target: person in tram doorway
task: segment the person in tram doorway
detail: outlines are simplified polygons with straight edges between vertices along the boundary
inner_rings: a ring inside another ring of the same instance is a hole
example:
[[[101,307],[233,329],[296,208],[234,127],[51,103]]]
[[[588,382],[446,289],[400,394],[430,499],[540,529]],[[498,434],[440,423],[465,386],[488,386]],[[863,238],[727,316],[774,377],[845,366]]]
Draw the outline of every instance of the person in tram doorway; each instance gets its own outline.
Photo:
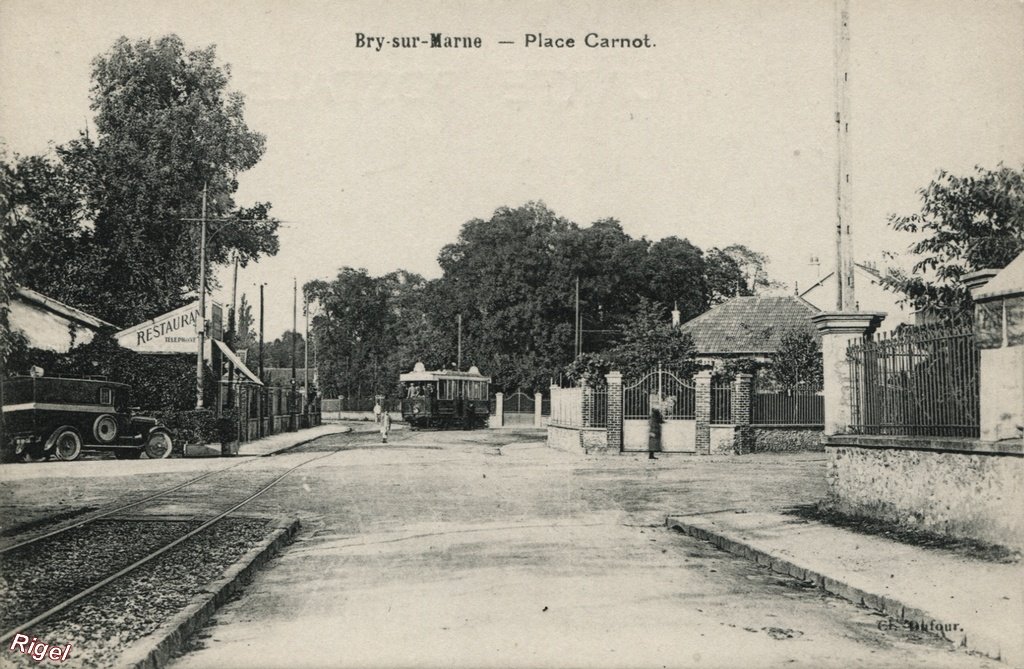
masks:
[[[391,425],[391,418],[388,411],[383,411],[380,417],[380,430],[382,438],[382,443],[388,443],[388,435]]]
[[[381,404],[378,400],[374,405],[373,410],[375,420],[378,424],[381,422],[382,410]]]

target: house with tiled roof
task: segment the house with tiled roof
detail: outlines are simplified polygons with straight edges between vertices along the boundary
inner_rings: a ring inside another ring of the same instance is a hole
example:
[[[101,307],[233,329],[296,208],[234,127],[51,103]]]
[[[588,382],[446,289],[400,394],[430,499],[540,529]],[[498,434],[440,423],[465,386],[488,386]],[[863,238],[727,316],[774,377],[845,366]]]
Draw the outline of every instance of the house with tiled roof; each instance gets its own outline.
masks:
[[[820,313],[820,309],[796,295],[766,295],[762,296],[735,297],[712,308],[680,326],[681,330],[691,335],[695,346],[698,361],[708,365],[738,358],[747,358],[769,363],[777,350],[782,339],[786,332],[804,330],[817,336],[811,317]]]

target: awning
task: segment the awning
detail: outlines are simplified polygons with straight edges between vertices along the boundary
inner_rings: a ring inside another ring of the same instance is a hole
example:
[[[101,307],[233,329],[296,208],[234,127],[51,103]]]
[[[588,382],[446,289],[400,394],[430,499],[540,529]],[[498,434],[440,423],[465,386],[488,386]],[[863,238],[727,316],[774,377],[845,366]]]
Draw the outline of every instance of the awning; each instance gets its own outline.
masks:
[[[252,381],[257,384],[263,386],[262,381],[250,370],[246,366],[236,354],[226,345],[220,340],[214,339],[213,341],[232,363],[236,368]]]

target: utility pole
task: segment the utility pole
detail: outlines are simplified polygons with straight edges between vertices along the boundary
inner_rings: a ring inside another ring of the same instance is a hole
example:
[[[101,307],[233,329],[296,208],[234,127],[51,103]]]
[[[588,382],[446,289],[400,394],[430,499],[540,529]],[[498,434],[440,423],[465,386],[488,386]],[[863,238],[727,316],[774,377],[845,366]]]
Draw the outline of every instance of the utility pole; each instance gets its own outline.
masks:
[[[462,364],[462,315],[458,313],[457,318],[457,370],[461,370]]]
[[[293,321],[291,353],[291,363],[292,371],[291,373],[292,387],[293,392],[296,385],[296,349],[297,327],[297,278],[293,277]]]
[[[236,335],[236,306],[237,290],[238,268],[238,258],[236,252],[234,260],[231,307],[229,313],[228,331],[230,332],[230,340],[228,344],[234,351]],[[235,366],[232,362],[229,366],[228,391],[228,405],[233,407],[234,395],[234,376]]]
[[[835,120],[837,128],[836,217],[836,250],[837,310],[850,313],[856,309],[854,290],[852,239],[852,185],[850,176],[851,150],[849,131],[851,112],[849,89],[850,47],[849,12],[850,0],[836,0],[835,51],[835,83],[836,105]]]
[[[580,307],[579,284],[579,275],[577,275],[575,282],[575,342],[574,346],[575,356],[573,357],[578,357],[582,351],[582,337],[581,320]]]
[[[197,338],[198,342],[196,368],[196,410],[204,408],[203,388],[205,329],[205,322],[206,266],[206,231],[207,193],[208,183],[204,182],[202,197],[199,279],[199,317],[197,327]]]
[[[259,361],[258,359],[260,381],[264,382],[264,289],[265,283],[260,283],[260,307],[259,330]]]
[[[304,294],[305,339],[304,340],[304,401],[308,404],[309,396],[309,308],[309,303],[308,299]]]
[[[260,283],[260,300],[259,333],[259,354],[258,365],[260,382],[264,384],[264,289],[265,283]],[[264,435],[264,406],[266,398],[266,388],[260,385],[257,390],[259,394],[258,405],[258,417],[259,421],[258,436],[261,437]]]

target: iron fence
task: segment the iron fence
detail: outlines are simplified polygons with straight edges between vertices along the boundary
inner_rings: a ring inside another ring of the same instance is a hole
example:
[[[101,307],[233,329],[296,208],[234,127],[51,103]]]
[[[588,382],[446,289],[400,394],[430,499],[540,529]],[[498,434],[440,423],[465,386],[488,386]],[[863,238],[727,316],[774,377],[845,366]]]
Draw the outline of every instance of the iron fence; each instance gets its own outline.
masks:
[[[753,392],[751,399],[751,424],[756,425],[783,425],[817,427],[824,426],[824,399],[821,386],[815,387],[792,388],[766,392]]]
[[[896,334],[880,335],[871,340],[851,344],[847,350],[852,383],[851,402],[852,431],[867,434],[930,436],[978,437],[980,420],[979,399],[979,354],[972,325],[964,324],[952,326],[929,326],[909,328]]]
[[[608,421],[608,392],[606,387],[604,388],[590,388],[585,391],[585,397],[583,405],[583,416],[584,426],[588,427],[603,428],[607,427]]]
[[[732,385],[728,380],[716,378],[712,380],[711,389],[711,424],[732,424]]]

